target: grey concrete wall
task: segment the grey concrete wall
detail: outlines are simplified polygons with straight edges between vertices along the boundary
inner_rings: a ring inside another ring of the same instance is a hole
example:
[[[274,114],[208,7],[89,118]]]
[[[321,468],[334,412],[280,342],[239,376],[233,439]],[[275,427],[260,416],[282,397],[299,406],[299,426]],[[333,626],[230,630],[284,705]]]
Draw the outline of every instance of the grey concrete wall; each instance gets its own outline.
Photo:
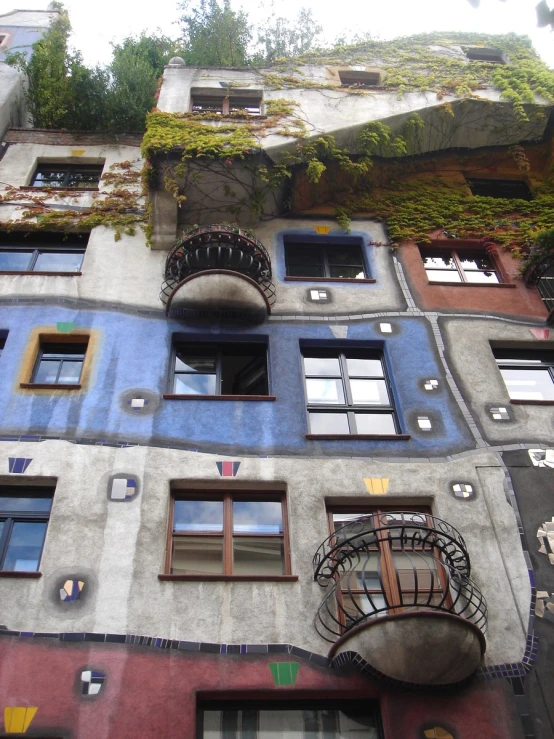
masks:
[[[20,126],[25,124],[25,111],[24,96],[23,77],[17,70],[1,61],[0,62],[0,142],[9,126]]]

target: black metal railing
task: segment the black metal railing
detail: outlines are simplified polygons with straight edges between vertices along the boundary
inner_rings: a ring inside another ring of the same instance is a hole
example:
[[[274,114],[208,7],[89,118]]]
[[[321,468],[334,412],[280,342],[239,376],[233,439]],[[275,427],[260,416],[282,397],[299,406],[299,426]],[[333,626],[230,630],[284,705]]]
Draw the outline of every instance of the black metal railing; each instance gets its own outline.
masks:
[[[484,598],[470,578],[470,564],[463,538],[460,533],[446,522],[424,513],[404,512],[387,512],[354,519],[335,531],[319,548],[314,558],[314,578],[327,591],[315,617],[315,628],[325,640],[332,642],[350,630],[375,618],[405,612],[428,610],[447,612],[468,620],[484,632],[486,628],[487,610]]]
[[[241,229],[219,224],[215,224],[205,227],[197,228],[187,233],[183,237],[168,254],[165,267],[165,277],[160,296],[163,303],[167,305],[177,285],[190,276],[212,270],[222,270],[240,273],[250,278],[262,289],[270,306],[275,302],[275,287],[272,281],[271,261],[267,250],[255,237]]]
[[[554,252],[547,255],[538,262],[530,267],[524,275],[525,281],[528,286],[536,286],[546,309],[550,313],[547,320],[550,325],[554,320]]]

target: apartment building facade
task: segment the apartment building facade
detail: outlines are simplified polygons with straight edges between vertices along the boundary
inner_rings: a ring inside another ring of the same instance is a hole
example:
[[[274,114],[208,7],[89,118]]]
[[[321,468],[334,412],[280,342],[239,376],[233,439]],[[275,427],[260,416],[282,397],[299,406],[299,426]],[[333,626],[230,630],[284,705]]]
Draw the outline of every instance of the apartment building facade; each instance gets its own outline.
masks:
[[[368,178],[394,171],[379,187],[401,193],[418,184],[425,199],[444,182],[476,207],[542,208],[536,219],[548,217],[548,183],[553,164],[550,102],[536,95],[519,116],[492,84],[468,96],[456,91],[439,98],[433,88],[399,93],[386,87],[389,61],[377,58],[301,66],[298,78],[283,70],[191,69],[176,57],[167,65],[158,104],[141,148],[141,137],[11,128],[5,136],[0,171],[1,414],[0,453],[0,686],[5,734],[47,737],[113,737],[447,739],[549,737],[553,729],[548,649],[552,642],[552,404],[554,400],[554,344],[550,341],[549,252],[540,255],[525,274],[499,237],[514,225],[497,215],[499,243],[437,225],[422,239],[394,238],[398,222],[364,206],[352,209],[350,225],[337,222],[335,198],[355,182],[327,141],[328,167],[320,178],[311,177],[298,147],[330,135],[342,151],[377,121],[409,148],[379,146]],[[515,65],[500,48],[422,41],[426,56],[466,65]],[[402,133],[415,112],[422,122],[416,144]]]

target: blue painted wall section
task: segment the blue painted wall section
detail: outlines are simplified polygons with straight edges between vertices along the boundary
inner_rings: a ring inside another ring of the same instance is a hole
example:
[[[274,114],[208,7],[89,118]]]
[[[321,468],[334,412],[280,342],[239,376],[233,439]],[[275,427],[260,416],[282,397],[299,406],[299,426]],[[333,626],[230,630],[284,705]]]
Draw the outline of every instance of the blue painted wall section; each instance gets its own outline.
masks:
[[[70,437],[96,437],[101,440],[159,443],[172,447],[219,453],[249,454],[299,454],[362,456],[378,454],[386,456],[440,456],[474,447],[473,439],[447,387],[433,342],[430,324],[423,318],[395,318],[391,323],[393,332],[384,336],[379,329],[380,320],[349,325],[347,340],[336,340],[328,324],[269,324],[249,329],[200,328],[165,319],[98,310],[78,311],[47,305],[3,309],[2,328],[10,330],[0,362],[5,391],[0,396],[0,436],[26,434]],[[412,435],[410,440],[355,440],[328,441],[306,440],[307,424],[300,345],[303,341],[328,346],[383,347],[402,431]],[[164,400],[172,346],[172,336],[176,333],[217,341],[227,337],[249,341],[249,337],[268,338],[270,391],[277,401]],[[22,362],[33,329],[54,333],[57,322],[73,322],[79,330],[94,330],[99,339],[93,356],[90,383],[81,391],[32,391],[19,388]],[[152,398],[139,413],[130,412],[127,400],[132,396]],[[417,425],[418,414],[433,419],[433,432],[423,432]],[[424,390],[424,379],[439,378],[439,388],[431,393]]]

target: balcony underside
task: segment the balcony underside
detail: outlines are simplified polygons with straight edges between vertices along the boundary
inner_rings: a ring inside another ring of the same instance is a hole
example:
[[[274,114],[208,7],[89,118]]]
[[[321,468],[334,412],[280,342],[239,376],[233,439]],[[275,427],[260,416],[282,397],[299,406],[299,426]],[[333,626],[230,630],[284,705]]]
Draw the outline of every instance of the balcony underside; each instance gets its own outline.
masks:
[[[447,685],[460,682],[471,676],[480,665],[485,649],[485,640],[479,628],[465,619],[450,613],[423,609],[415,611],[402,612],[368,620],[347,632],[334,644],[329,653],[329,658],[334,659],[344,652],[356,652],[372,667],[387,677],[396,681],[420,685]]]

